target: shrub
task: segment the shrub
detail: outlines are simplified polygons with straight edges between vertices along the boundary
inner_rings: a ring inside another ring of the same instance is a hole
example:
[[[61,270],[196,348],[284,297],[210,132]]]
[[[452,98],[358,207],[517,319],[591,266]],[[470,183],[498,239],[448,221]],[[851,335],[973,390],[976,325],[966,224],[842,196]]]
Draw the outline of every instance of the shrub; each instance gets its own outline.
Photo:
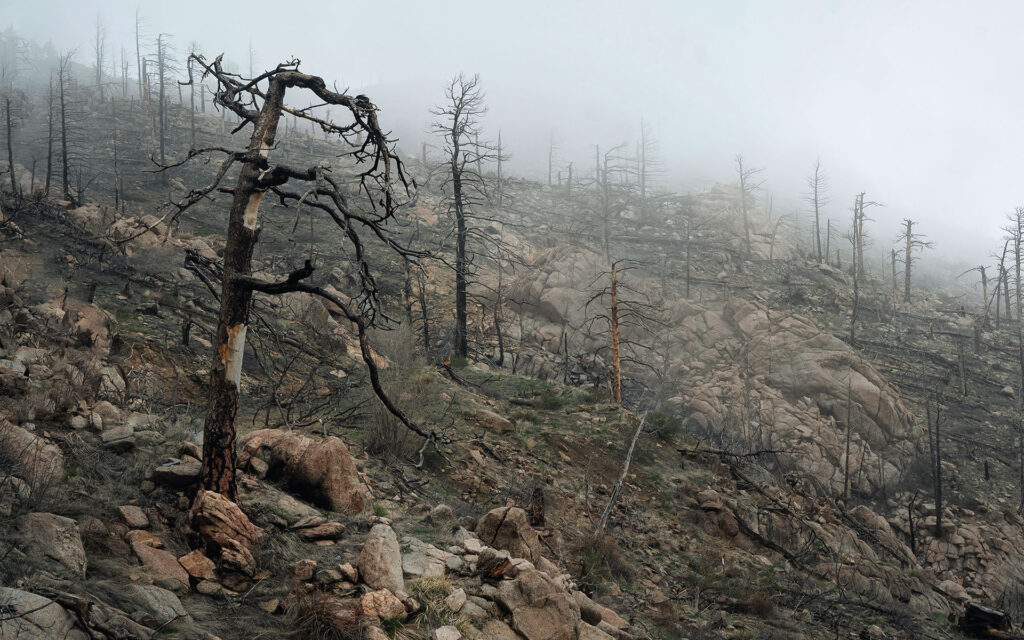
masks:
[[[770,618],[774,615],[775,605],[774,598],[768,593],[761,591],[756,591],[748,595],[740,604],[741,610],[751,615],[764,619]]]
[[[582,559],[579,580],[580,584],[593,592],[603,582],[607,582],[616,579],[630,579],[633,575],[633,570],[620,548],[617,540],[610,533],[597,538],[589,537],[581,544],[580,555]]]
[[[647,431],[660,440],[664,442],[673,442],[683,429],[684,422],[681,417],[660,412],[652,412],[647,419]]]
[[[332,597],[320,590],[314,589],[306,592],[298,592],[287,613],[290,630],[288,636],[297,640],[361,640],[363,632],[369,621],[361,617],[350,628],[342,629],[335,624],[332,608],[333,601]]]
[[[457,614],[451,611],[445,600],[453,590],[451,582],[444,574],[440,576],[426,577],[409,584],[411,593],[421,605],[420,621],[432,627],[437,627],[456,624],[459,620]]]

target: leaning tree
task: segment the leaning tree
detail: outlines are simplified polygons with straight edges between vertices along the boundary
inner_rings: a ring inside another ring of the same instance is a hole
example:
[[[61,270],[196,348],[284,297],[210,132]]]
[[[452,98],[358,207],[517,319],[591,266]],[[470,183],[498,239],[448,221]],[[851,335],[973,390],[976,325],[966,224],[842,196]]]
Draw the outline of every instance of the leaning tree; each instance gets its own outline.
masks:
[[[217,82],[214,103],[238,116],[240,123],[234,132],[252,127],[248,145],[245,149],[211,148],[193,149],[182,162],[161,166],[160,171],[200,158],[221,157],[213,178],[207,185],[193,189],[173,205],[167,217],[171,223],[187,209],[221,191],[232,195],[220,281],[220,307],[204,430],[201,487],[235,500],[235,422],[240,406],[240,377],[251,304],[254,292],[276,295],[297,291],[319,296],[336,305],[354,326],[373,389],[383,403],[406,427],[435,444],[438,438],[409,419],[383,392],[366,330],[387,320],[381,308],[381,296],[365,246],[368,241],[376,242],[406,258],[415,259],[420,255],[402,246],[387,225],[411,189],[393,142],[379,126],[376,106],[364,95],[353,97],[330,89],[322,78],[299,71],[299,60],[288,61],[251,79],[224,70],[221,55],[212,61],[194,53],[187,68]],[[352,255],[356,293],[347,301],[329,290],[308,282],[316,267],[309,258],[287,275],[277,279],[259,278],[252,274],[252,259],[261,228],[260,202],[268,194],[289,207],[307,209],[337,225]],[[334,169],[326,160],[307,167],[270,162],[279,123],[287,115],[306,121],[339,140],[344,149],[340,157],[348,166]],[[292,108],[284,102],[288,92],[310,91],[323,106],[345,114],[347,122],[341,123],[319,115],[319,110]],[[220,186],[237,169],[234,187]]]

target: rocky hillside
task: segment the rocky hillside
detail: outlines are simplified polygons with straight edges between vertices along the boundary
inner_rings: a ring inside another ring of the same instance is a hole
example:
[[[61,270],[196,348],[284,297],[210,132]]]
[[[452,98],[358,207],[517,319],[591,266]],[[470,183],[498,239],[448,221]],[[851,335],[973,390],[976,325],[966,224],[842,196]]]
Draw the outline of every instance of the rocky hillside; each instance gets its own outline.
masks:
[[[939,292],[924,292],[913,305],[893,305],[887,282],[863,280],[854,341],[849,341],[852,288],[848,272],[805,260],[786,225],[752,209],[752,251],[745,255],[734,187],[626,206],[614,218],[609,254],[623,259],[623,299],[646,318],[624,325],[626,407],[617,408],[608,395],[609,342],[598,321],[606,275],[597,241],[594,196],[513,180],[502,205],[481,205],[482,230],[516,251],[515,265],[480,259],[473,295],[473,359],[459,363],[439,358],[450,319],[452,277],[441,261],[423,261],[423,306],[409,304],[401,261],[381,255],[382,291],[401,326],[371,336],[387,389],[411,416],[445,434],[440,447],[423,447],[368,392],[352,329],[337,308],[296,294],[257,300],[242,379],[240,506],[196,489],[217,291],[190,264],[216,265],[223,248],[216,207],[169,230],[156,214],[165,190],[141,179],[129,189],[131,211],[3,196],[0,259],[0,524],[0,637],[26,638],[491,638],[535,640],[665,638],[954,638],[966,603],[974,601],[1021,615],[1023,527],[1019,512],[1018,462],[1011,450],[1017,379],[1011,327],[997,327]],[[441,246],[447,231],[443,198],[428,182],[429,168],[409,162],[423,186],[402,219],[424,244]],[[269,219],[257,262],[266,271],[286,272],[311,237],[295,235],[292,211]],[[929,412],[940,413],[944,503],[937,515],[929,473]],[[344,295],[351,282],[324,236],[319,284]],[[316,155],[320,140],[295,138],[285,153]],[[203,136],[224,136],[218,120],[199,118]],[[440,347],[423,356],[423,317]],[[595,530],[613,495],[606,527]]]

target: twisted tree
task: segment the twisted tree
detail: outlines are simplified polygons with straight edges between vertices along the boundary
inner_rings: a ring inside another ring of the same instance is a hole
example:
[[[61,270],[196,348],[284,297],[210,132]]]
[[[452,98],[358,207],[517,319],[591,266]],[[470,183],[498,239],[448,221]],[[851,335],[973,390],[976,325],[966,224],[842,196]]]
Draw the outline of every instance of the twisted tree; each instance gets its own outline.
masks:
[[[351,96],[331,90],[322,78],[299,71],[299,60],[291,60],[250,79],[223,69],[221,55],[211,62],[199,54],[189,56],[189,73],[200,72],[202,81],[211,78],[216,82],[214,104],[236,115],[240,122],[232,133],[251,127],[250,143],[243,149],[212,148],[194,149],[179,163],[160,166],[160,172],[198,158],[222,157],[211,183],[191,190],[164,215],[172,222],[188,209],[219,191],[232,194],[222,269],[219,318],[210,381],[210,393],[205,419],[201,487],[235,499],[235,420],[239,410],[242,363],[253,292],[275,295],[301,291],[324,298],[338,307],[355,328],[373,390],[385,405],[405,426],[426,439],[436,441],[436,435],[415,424],[385,395],[366,335],[369,327],[388,320],[381,308],[380,292],[363,244],[370,238],[404,257],[414,260],[422,255],[399,244],[387,224],[411,189],[393,144],[378,124],[376,107],[365,95]],[[260,202],[269,193],[283,205],[326,215],[340,230],[353,256],[357,292],[347,301],[327,289],[307,282],[316,269],[311,259],[278,280],[252,276],[252,258],[261,228]],[[341,157],[350,165],[337,171],[324,161],[306,168],[271,162],[279,121],[289,115],[304,120],[343,143]],[[309,90],[322,104],[346,115],[347,123],[336,123],[313,108],[292,108],[285,104],[285,94],[292,90]],[[239,169],[234,187],[220,186],[232,169]]]

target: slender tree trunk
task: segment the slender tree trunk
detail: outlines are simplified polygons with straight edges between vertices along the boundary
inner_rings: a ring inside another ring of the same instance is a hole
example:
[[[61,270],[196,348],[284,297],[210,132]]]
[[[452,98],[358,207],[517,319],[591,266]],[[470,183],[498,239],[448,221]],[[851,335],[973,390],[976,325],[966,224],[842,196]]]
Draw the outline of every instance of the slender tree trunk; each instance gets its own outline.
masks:
[[[864,235],[865,210],[864,199],[864,193],[860,193],[860,205],[856,228],[856,266],[859,276],[864,277],[865,273],[863,254],[863,250],[865,242]]]
[[[979,268],[983,292],[983,326],[987,329],[990,325],[990,301],[988,293],[988,280],[985,266],[981,265]]]
[[[911,288],[912,256],[913,241],[912,231],[913,225],[912,221],[908,220],[904,223],[906,224],[905,265],[904,290],[904,302],[908,304],[911,300]]]
[[[1003,256],[1000,262],[1000,268],[1003,274],[1003,290],[1005,306],[1005,316],[1008,321],[1012,319],[1009,288],[1009,275],[1008,271],[1004,265],[1005,256],[1007,245],[1004,244]]]
[[[831,228],[831,219],[827,217],[826,222],[827,230],[825,238],[826,242],[825,255],[825,261],[828,262],[830,261],[830,250]]]
[[[615,262],[611,264],[611,286],[610,291],[611,299],[610,320],[611,324],[612,344],[613,388],[613,395],[616,406],[622,406],[621,364],[620,359],[620,343],[617,287],[617,274]]]
[[[48,111],[47,134],[47,154],[46,173],[44,189],[44,196],[48,198],[50,194],[53,163],[54,120],[54,93],[51,73],[48,96]]]
[[[137,7],[136,13],[135,30],[136,56],[138,79],[138,89],[140,102],[145,99],[144,88],[144,70],[141,53],[140,42],[140,22],[139,11]]]
[[[411,328],[413,325],[412,304],[413,304],[412,281],[412,276],[410,260],[403,256],[404,275],[403,286],[403,297],[402,302],[406,317],[406,320]]]
[[[497,142],[497,167],[496,171],[497,179],[497,203],[500,208],[503,203],[503,180],[502,167],[503,155],[501,135],[501,132],[499,128]],[[424,147],[424,156],[425,154],[425,145]]]
[[[493,310],[493,318],[498,346],[498,356],[496,364],[499,368],[503,366],[505,356],[504,339],[502,329],[502,316],[501,312],[502,306],[502,299],[501,295],[502,287],[503,271],[501,263],[499,258],[498,265],[498,281],[495,293],[495,302]]]
[[[462,168],[460,164],[459,143],[459,132],[453,128],[452,133],[453,146],[452,165],[454,207],[456,216],[456,262],[455,266],[456,288],[456,354],[464,358],[468,358],[467,313],[467,295],[468,265],[467,246],[468,228],[462,190]]]
[[[849,508],[850,484],[850,457],[852,433],[851,382],[848,378],[848,385],[846,403],[846,434],[844,466],[844,502]]]
[[[159,89],[159,110],[158,114],[159,122],[159,145],[160,161],[162,166],[166,166],[166,125],[167,121],[166,100],[165,84],[166,70],[165,47],[162,34],[158,38],[157,43]],[[160,172],[160,179],[162,184],[167,184],[167,172]]]
[[[858,234],[856,230],[858,226],[858,220],[863,214],[863,194],[859,194],[855,202],[854,213],[854,231],[852,256],[853,262],[852,269],[853,299],[849,334],[851,347],[856,345],[856,326],[859,310],[859,288],[860,272],[858,254],[856,247]]]
[[[191,149],[195,149],[196,145],[195,140],[195,118],[196,114],[195,95],[195,84],[192,80],[191,61],[190,57],[189,62],[190,94],[190,141]]]
[[[69,172],[68,143],[68,131],[66,113],[65,78],[66,72],[65,63],[60,66],[59,91],[60,114],[61,151],[62,169],[62,179],[63,199],[74,202],[70,191]]]
[[[595,529],[593,535],[595,539],[602,535],[625,480],[627,476],[635,446],[643,429],[648,414],[645,412],[640,421],[632,439],[626,455],[620,475],[609,496],[609,500]]]
[[[8,169],[10,174],[11,190],[12,194],[17,195],[18,191],[18,187],[14,165],[13,146],[13,134],[11,104],[11,99],[5,96],[4,100],[5,104],[5,119],[7,146],[8,164]]]
[[[894,307],[894,311],[898,303],[898,289],[897,266],[897,258],[895,249],[891,249],[892,284],[893,309]]]
[[[429,317],[422,271],[417,271],[417,285],[418,300],[420,309],[422,326],[422,332],[424,347],[424,351],[429,357],[430,349],[430,340]]]
[[[739,169],[741,196],[741,208],[743,223],[746,257],[749,259],[752,253],[752,248],[750,232],[750,228],[747,205],[747,193],[746,178],[742,163],[739,164]]]
[[[686,254],[685,277],[685,296],[688,300],[691,296],[691,281],[692,259],[692,242],[691,223],[687,220],[685,229],[686,237]]]

